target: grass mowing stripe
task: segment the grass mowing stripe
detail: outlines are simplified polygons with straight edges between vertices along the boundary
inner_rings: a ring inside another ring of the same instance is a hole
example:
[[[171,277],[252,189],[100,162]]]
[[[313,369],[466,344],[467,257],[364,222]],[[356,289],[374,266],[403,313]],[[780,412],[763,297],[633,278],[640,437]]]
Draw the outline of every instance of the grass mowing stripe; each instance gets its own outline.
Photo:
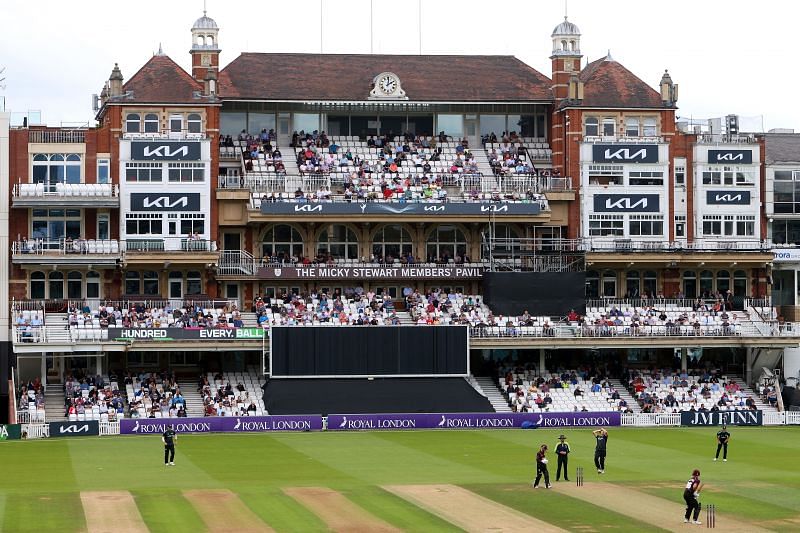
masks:
[[[193,533],[205,530],[205,525],[192,506],[177,489],[162,490],[139,490],[132,493],[144,521],[151,531],[168,531],[172,533]]]
[[[711,503],[716,505],[718,513],[739,517],[751,521],[777,519],[786,519],[795,517],[798,513],[781,506],[735,494],[729,492],[723,487],[719,489],[706,487],[702,493],[700,500],[702,504]],[[652,488],[643,490],[650,494],[677,502],[682,501],[679,489]]]
[[[253,488],[247,488],[238,491],[239,497],[253,512],[277,531],[289,533],[311,533],[325,530],[326,526],[317,516],[295,500],[279,490],[257,490]]]
[[[10,494],[20,492],[38,492],[42,490],[43,479],[47,482],[46,486],[48,491],[71,491],[77,489],[77,484],[68,447],[68,439],[41,439],[29,441],[13,441],[4,443],[2,447],[2,476],[0,476],[0,491],[5,491]],[[97,437],[92,438],[97,441]]]
[[[6,502],[6,493],[4,492],[0,492],[0,526],[2,526],[2,525],[4,521]],[[3,528],[1,527],[0,528],[0,532]]]
[[[71,532],[86,531],[86,524],[81,501],[78,492],[59,492],[57,493],[8,493],[7,498],[5,515],[1,530],[11,532],[37,532],[48,531]]]
[[[599,527],[598,524],[603,524],[602,529],[618,532],[666,531],[586,502],[559,493],[557,488],[550,490],[543,489],[533,490],[530,486],[482,484],[463,485],[463,487],[485,497],[546,522],[553,524],[570,531],[582,532]]]
[[[462,530],[433,514],[379,487],[373,486],[364,486],[342,492],[345,496],[358,505],[374,515],[405,531],[414,532],[456,532]]]

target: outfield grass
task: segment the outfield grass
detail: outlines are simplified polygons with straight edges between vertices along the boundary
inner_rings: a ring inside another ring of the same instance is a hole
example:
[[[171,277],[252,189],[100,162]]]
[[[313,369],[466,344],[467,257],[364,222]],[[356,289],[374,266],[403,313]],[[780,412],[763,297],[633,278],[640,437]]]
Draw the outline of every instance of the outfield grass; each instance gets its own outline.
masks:
[[[588,524],[599,530],[640,531],[656,529],[557,491],[533,491],[529,485],[534,473],[534,450],[543,442],[555,446],[560,430],[491,430],[483,431],[443,431],[218,435],[181,435],[177,444],[176,467],[164,468],[160,436],[139,436],[0,442],[0,523],[3,531],[79,531],[86,528],[79,491],[131,491],[146,525],[153,531],[204,531],[204,522],[181,491],[192,489],[228,489],[237,494],[247,507],[277,531],[325,531],[325,524],[310,510],[282,492],[283,487],[327,487],[338,491],[357,505],[391,525],[410,531],[453,531],[458,529],[439,517],[381,489],[383,485],[443,483],[456,485],[570,531],[585,531]],[[610,429],[606,472],[602,481],[628,486],[678,503],[683,486],[693,468],[699,468],[707,487],[703,501],[716,504],[719,512],[777,530],[800,529],[800,427],[733,428],[728,463],[713,462],[716,429],[661,428],[657,429]],[[569,463],[572,477],[576,466],[585,466],[587,482],[601,478],[592,467],[593,439],[589,430],[566,429],[573,452]],[[555,479],[555,456],[549,466]]]

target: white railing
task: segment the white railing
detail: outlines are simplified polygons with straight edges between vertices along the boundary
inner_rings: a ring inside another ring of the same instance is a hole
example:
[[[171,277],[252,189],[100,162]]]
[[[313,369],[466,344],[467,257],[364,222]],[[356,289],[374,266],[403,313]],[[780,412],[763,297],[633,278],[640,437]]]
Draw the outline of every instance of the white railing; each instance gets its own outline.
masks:
[[[29,130],[29,143],[84,143],[86,130],[79,129],[77,130]]]
[[[643,427],[662,426],[680,426],[681,418],[680,413],[623,413],[621,416],[621,426]]]
[[[800,425],[800,411],[787,411],[783,413],[785,417],[785,424],[790,425]]]
[[[16,411],[16,423],[20,424],[41,423],[46,423],[45,411],[36,409],[38,410],[20,410]]]
[[[218,265],[217,271],[218,275],[254,275],[257,269],[257,264],[255,258],[248,252],[241,250],[223,250],[221,254]]]
[[[116,422],[99,422],[99,436],[114,435],[120,435],[120,422],[118,421]]]
[[[583,136],[583,142],[595,144],[600,143],[614,143],[637,144],[655,144],[664,142],[664,139],[660,136],[644,136],[640,137],[616,135],[604,136],[597,135],[597,136]]]
[[[130,252],[158,252],[167,251],[190,252],[213,252],[217,251],[217,245],[216,241],[211,240],[180,238],[181,237],[167,237],[169,238],[135,239],[129,239],[121,241],[121,247],[123,251]]]
[[[615,251],[619,252],[640,251],[644,252],[651,251],[668,251],[672,252],[684,250],[690,250],[698,252],[737,251],[758,251],[765,252],[770,250],[771,246],[767,241],[751,240],[736,241],[732,240],[713,240],[703,239],[692,241],[643,240],[630,238],[594,238],[585,240],[587,251]]]
[[[27,435],[27,439],[33,439],[44,438],[49,437],[49,424],[30,424],[24,425],[24,423],[21,427],[21,432],[23,435]]]
[[[200,140],[208,138],[207,134],[203,132],[192,132],[187,129],[184,129],[176,131],[169,129],[164,129],[154,132],[124,132],[121,138],[131,140],[149,140],[153,139],[162,140]]]
[[[120,241],[111,239],[106,240],[94,239],[59,239],[55,240],[41,239],[24,239],[12,243],[12,254],[53,255],[120,255],[121,245]]]
[[[763,425],[784,425],[787,423],[786,420],[785,412],[763,411],[762,416]]]
[[[14,186],[12,194],[15,199],[26,199],[43,198],[56,199],[60,198],[69,199],[79,198],[96,200],[100,199],[119,198],[119,187],[115,184],[77,183],[19,183]]]

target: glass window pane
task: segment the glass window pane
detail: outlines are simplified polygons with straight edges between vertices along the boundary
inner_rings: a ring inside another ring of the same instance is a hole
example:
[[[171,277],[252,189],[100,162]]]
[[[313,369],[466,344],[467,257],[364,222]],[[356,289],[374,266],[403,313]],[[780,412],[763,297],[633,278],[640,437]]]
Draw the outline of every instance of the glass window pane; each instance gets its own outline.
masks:
[[[221,134],[228,135],[235,137],[242,131],[247,129],[247,114],[243,112],[222,112],[220,115],[220,122]]]
[[[463,116],[459,114],[439,114],[437,117],[437,129],[439,132],[443,132],[447,135],[454,137],[461,138],[463,135]]]
[[[276,129],[276,124],[275,115],[271,113],[254,113],[252,112],[248,114],[248,131],[254,134],[260,133],[264,129],[268,132],[272,129]]]
[[[499,140],[505,130],[506,124],[506,119],[505,115],[480,115],[480,135],[487,135],[494,133]]]
[[[306,133],[310,133],[316,130],[319,130],[319,114],[313,114],[295,113],[293,120],[293,129],[298,132],[303,131]]]

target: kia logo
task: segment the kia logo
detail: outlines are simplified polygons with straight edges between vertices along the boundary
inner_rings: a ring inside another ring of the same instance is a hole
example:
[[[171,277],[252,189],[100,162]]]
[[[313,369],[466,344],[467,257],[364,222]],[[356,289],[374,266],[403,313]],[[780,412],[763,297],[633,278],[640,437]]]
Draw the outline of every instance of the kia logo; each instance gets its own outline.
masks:
[[[742,153],[737,154],[729,153],[721,153],[716,155],[716,161],[744,161],[744,154]]]
[[[72,425],[65,427],[59,427],[59,434],[70,434],[89,433],[89,426],[87,423],[82,425]]]
[[[605,205],[607,209],[623,209],[630,210],[638,208],[645,209],[647,208],[648,204],[647,198],[642,198],[637,201],[629,197],[624,197],[614,201],[610,198],[606,200]]]
[[[642,148],[636,151],[632,151],[627,148],[621,148],[613,151],[610,149],[606,149],[604,153],[605,160],[623,160],[628,161],[643,160],[647,158],[647,152],[646,148]]]
[[[170,152],[170,145],[162,145],[154,148],[147,146],[143,147],[143,157],[150,157],[154,156],[159,157],[173,157],[177,156],[188,157],[189,151],[189,147],[185,145],[177,148]]]
[[[742,201],[743,198],[741,194],[735,194],[737,195],[729,194],[717,194],[714,199],[718,202],[737,202]]]
[[[143,199],[143,208],[161,208],[188,207],[189,203],[189,200],[187,196],[180,197],[171,202],[169,196],[162,196],[152,199],[148,196]]]

